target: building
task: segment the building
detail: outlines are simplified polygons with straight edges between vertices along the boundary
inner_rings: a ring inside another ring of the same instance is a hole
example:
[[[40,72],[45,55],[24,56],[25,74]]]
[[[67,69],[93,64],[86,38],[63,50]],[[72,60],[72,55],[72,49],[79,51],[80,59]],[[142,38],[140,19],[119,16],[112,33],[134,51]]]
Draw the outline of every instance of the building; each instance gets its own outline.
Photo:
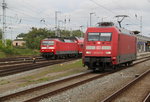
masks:
[[[150,51],[150,37],[148,37],[141,35],[136,35],[137,39],[137,51],[140,52],[145,52]]]
[[[22,39],[24,38],[19,38],[17,37],[12,43],[13,46],[19,46],[22,47],[26,42]]]

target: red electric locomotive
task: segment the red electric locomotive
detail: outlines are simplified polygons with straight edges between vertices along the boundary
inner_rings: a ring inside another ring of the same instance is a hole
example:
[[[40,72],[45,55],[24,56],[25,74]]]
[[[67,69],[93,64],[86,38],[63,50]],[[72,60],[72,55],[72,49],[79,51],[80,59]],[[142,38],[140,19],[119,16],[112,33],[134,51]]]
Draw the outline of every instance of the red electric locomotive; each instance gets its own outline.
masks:
[[[130,65],[136,58],[136,38],[132,32],[124,29],[123,28],[119,28],[115,26],[114,25],[112,22],[103,22],[99,24],[99,27],[91,27],[87,29],[84,40],[84,44],[83,59],[83,64],[87,66],[88,66],[88,68],[93,70],[95,71],[97,70],[102,71],[108,67],[115,67],[121,64]]]
[[[41,45],[40,49],[41,47],[40,51],[43,57],[47,59],[51,59],[50,58],[54,59],[61,58],[74,57],[79,55],[79,46],[76,40],[71,38],[62,38],[56,37],[58,38],[47,38],[41,41]]]

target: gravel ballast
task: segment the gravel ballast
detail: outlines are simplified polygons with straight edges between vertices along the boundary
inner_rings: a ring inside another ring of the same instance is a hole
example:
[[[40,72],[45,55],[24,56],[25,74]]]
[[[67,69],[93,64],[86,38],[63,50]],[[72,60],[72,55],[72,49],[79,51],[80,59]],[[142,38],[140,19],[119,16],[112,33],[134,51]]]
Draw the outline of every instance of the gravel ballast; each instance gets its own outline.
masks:
[[[113,93],[113,91],[114,91],[121,87],[126,83],[133,79],[136,74],[139,74],[143,72],[150,67],[150,61],[147,61],[142,64],[134,66],[134,67],[126,69],[123,71],[118,72],[104,77],[102,78],[91,82],[78,87],[67,91],[58,95],[51,97],[52,98],[41,100],[44,102],[81,102],[98,102],[106,97],[106,95]],[[41,83],[29,85],[25,87],[21,88],[23,87],[17,88],[19,87],[15,84],[17,83],[21,83],[25,81],[20,78],[22,77],[29,76],[33,74],[35,74],[43,70],[48,69],[46,68],[40,68],[42,69],[37,69],[30,71],[25,72],[9,76],[1,78],[0,77],[0,81],[3,80],[9,80],[10,82],[10,85],[8,81],[8,85],[3,85],[1,86],[6,86],[4,90],[0,85],[0,89],[1,91],[0,96],[8,93],[12,93],[17,91],[26,89],[43,84],[48,83],[48,82]],[[83,72],[87,70],[85,67],[82,71]],[[11,82],[14,82],[13,85]],[[71,63],[74,62],[73,60]],[[68,61],[67,63],[64,64],[68,64]]]
[[[136,74],[140,74],[149,69],[150,65],[150,61],[148,61],[141,64],[137,65],[130,67],[126,69],[113,74],[111,74],[102,78],[99,79],[80,86],[67,91],[60,94],[47,99],[44,99],[40,101],[42,102],[98,102],[102,100],[108,96],[109,95],[116,91],[120,88],[122,87],[130,81],[134,79]]]

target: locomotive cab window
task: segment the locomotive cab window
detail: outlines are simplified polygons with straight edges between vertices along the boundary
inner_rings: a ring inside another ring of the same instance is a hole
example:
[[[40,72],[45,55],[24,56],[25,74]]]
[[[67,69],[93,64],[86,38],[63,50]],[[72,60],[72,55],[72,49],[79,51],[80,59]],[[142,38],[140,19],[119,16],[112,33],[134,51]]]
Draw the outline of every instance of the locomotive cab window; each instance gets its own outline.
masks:
[[[111,39],[112,33],[88,33],[88,41],[111,41]]]
[[[54,41],[44,41],[43,40],[42,45],[54,45]]]
[[[111,33],[100,33],[100,41],[111,41]]]
[[[99,33],[88,33],[88,41],[99,41]]]

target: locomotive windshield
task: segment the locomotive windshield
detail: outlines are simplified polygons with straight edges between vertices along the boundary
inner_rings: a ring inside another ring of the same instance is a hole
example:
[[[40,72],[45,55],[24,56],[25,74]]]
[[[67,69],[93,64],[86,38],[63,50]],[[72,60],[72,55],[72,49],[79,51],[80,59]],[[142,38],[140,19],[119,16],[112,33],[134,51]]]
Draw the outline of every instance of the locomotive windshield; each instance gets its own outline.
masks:
[[[54,41],[42,41],[42,45],[54,45]]]
[[[111,41],[111,37],[112,33],[88,33],[88,41]]]

